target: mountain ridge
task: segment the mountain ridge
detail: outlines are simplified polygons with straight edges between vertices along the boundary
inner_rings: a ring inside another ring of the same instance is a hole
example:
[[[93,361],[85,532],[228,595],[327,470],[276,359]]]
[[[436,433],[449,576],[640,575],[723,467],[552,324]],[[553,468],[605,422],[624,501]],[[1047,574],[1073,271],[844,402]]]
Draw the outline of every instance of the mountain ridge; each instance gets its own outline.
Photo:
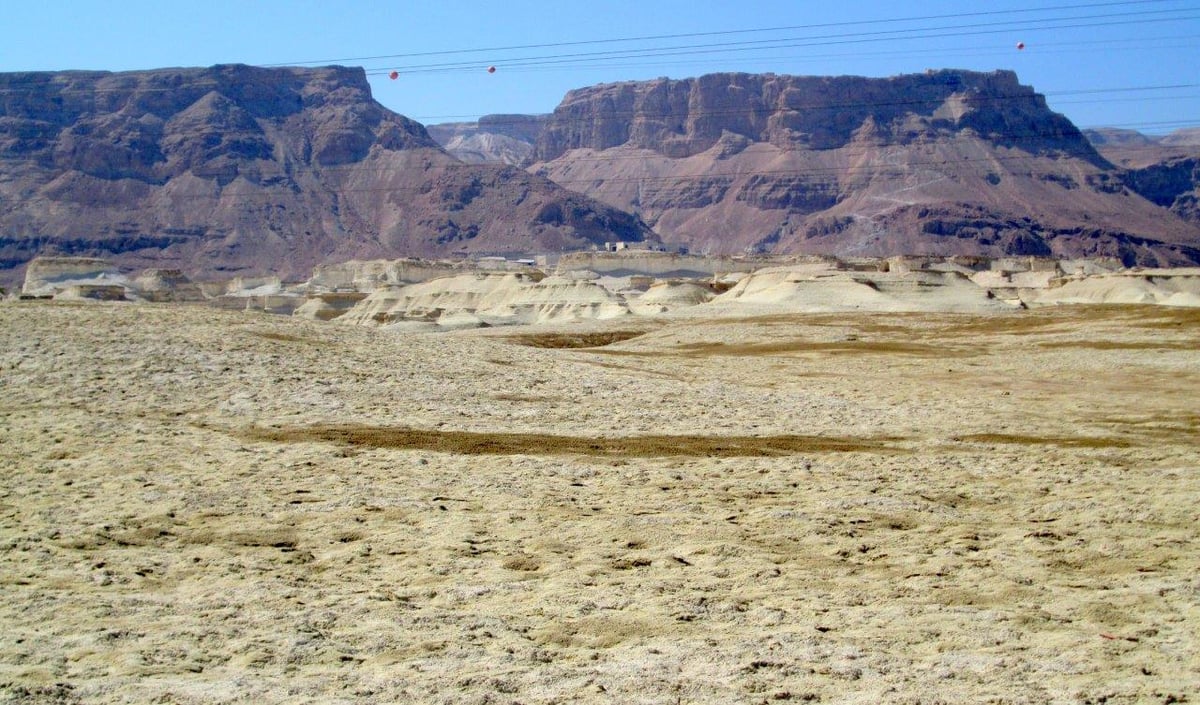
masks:
[[[1131,265],[1159,266],[1196,263],[1200,257],[1200,228],[1142,197],[1067,118],[1051,111],[1043,98],[1009,71],[977,72],[946,69],[886,78],[786,76],[771,74],[712,74],[695,78],[602,84],[569,92],[539,135],[531,170],[645,219],[668,244],[719,254],[750,252],[882,256],[897,254],[1006,256],[1115,257]]]
[[[220,65],[212,67],[125,72],[0,73],[0,277],[15,281],[24,263],[38,254],[98,255],[113,258],[126,265],[178,268],[199,277],[271,272],[301,277],[317,263],[364,257],[437,256],[588,248],[613,239],[642,241],[654,234],[636,218],[518,169],[494,165],[465,165],[442,150],[421,125],[374,102],[362,68],[278,68]]]

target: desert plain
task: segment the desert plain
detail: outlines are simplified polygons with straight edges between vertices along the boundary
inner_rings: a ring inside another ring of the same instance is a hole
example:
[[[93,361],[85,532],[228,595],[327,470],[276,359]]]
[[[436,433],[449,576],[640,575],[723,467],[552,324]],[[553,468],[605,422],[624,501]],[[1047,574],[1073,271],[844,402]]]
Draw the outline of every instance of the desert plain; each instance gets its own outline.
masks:
[[[1197,701],[1200,676],[1200,311],[1162,306],[1061,306],[1006,313],[699,314],[431,333],[404,333],[193,305],[8,300],[0,314],[0,701],[27,703],[1176,703]]]

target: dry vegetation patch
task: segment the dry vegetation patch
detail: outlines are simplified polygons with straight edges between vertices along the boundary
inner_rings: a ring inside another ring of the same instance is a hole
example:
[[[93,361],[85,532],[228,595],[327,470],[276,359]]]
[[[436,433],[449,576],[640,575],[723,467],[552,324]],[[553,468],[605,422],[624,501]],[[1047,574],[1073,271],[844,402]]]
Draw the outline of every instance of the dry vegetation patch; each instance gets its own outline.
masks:
[[[675,350],[679,354],[691,357],[718,356],[764,356],[800,353],[823,353],[837,355],[887,354],[935,358],[972,356],[981,353],[976,349],[959,345],[942,345],[886,340],[857,340],[831,341],[790,340],[786,341],[757,343],[734,343],[714,342],[694,343],[677,346]]]
[[[635,338],[644,335],[645,331],[637,330],[622,330],[618,331],[556,333],[535,333],[510,336],[508,339],[517,344],[538,348],[563,349],[573,349],[601,347]]]
[[[1045,348],[1069,348],[1112,351],[1110,350],[1175,350],[1192,351],[1196,349],[1195,343],[1188,341],[1125,341],[1103,340],[1067,340],[1063,341],[1042,341],[1037,344]]]
[[[295,335],[270,331],[251,331],[251,333],[257,337],[275,342],[298,343],[308,345],[328,345],[326,341],[303,337]]]
[[[1107,436],[1092,437],[1088,436],[1066,436],[998,433],[979,433],[957,436],[960,440],[972,442],[1000,444],[1033,445],[1054,445],[1073,448],[1128,448],[1136,445],[1132,439]]]
[[[339,424],[273,428],[250,428],[243,435],[252,440],[291,443],[309,442],[334,443],[363,447],[420,450],[470,455],[569,455],[631,457],[757,457],[822,452],[853,452],[892,453],[905,452],[893,443],[903,439],[889,436],[865,438],[795,435],[755,436],[684,435],[652,435],[621,437],[591,437],[544,434],[431,430],[396,427]]]

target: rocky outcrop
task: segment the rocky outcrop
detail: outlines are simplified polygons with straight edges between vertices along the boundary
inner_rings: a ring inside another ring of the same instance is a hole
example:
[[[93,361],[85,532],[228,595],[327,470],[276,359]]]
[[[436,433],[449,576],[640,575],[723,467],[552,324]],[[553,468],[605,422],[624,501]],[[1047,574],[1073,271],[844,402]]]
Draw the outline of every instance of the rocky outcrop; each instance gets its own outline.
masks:
[[[404,286],[379,287],[338,320],[344,323],[385,327],[406,326],[413,323],[446,327],[525,324],[582,319],[604,319],[628,315],[630,311],[622,297],[589,280],[569,277],[546,277],[538,273],[484,272],[480,271]]]
[[[193,279],[270,272],[290,278],[306,275],[315,264],[356,258],[557,251],[591,247],[608,240],[642,241],[653,234],[633,216],[563,189],[544,178],[502,165],[466,166],[442,150],[421,125],[382,107],[372,99],[364,71],[356,68],[264,68],[230,65],[206,68],[124,72],[0,73],[0,200],[7,205],[0,217],[0,280],[18,279],[22,265],[39,254],[102,256],[125,266],[177,269]]]
[[[21,291],[22,296],[31,297],[48,297],[59,293],[72,286],[83,285],[122,285],[126,279],[117,266],[106,260],[84,257],[44,257],[33,260],[27,267]]]
[[[178,269],[146,269],[131,280],[132,286],[138,291],[138,295],[145,300],[156,302],[196,302],[206,300],[202,290],[197,283],[193,282]]]
[[[357,304],[369,295],[364,292],[326,292],[310,296],[307,301],[294,311],[293,315],[311,320],[329,321],[339,317],[353,309]]]
[[[705,254],[786,253],[885,257],[900,254],[1005,256],[1116,257],[1129,264],[1168,266],[1200,262],[1200,227],[1182,218],[1190,213],[1187,199],[1171,211],[1145,198],[1066,118],[1049,110],[1043,97],[1007,70],[987,73],[945,70],[882,79],[732,74],[601,85],[569,92],[538,138],[533,171],[643,217],[669,245]]]
[[[353,291],[370,292],[380,286],[416,283],[453,275],[460,272],[462,266],[451,263],[405,258],[396,260],[372,260],[364,261],[354,260],[338,263],[318,265],[307,283],[309,288],[318,291]]]

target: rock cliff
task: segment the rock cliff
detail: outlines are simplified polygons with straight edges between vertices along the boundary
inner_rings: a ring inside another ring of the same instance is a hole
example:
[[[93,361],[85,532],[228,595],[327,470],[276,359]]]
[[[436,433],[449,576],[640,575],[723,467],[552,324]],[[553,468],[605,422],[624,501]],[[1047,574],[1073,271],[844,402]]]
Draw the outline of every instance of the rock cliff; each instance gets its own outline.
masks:
[[[712,74],[693,79],[606,84],[569,92],[539,135],[535,152],[538,161],[550,161],[573,149],[601,150],[621,146],[638,147],[676,158],[690,157],[712,149],[727,134],[780,147],[828,150],[849,146],[851,142],[908,143],[969,130],[1003,144],[1015,143],[1052,153],[1068,149],[1072,155],[1098,164],[1104,161],[1068,119],[1049,110],[1043,97],[1020,83],[1010,70],[985,73],[945,70],[880,79],[850,76],[832,77],[726,73]]]
[[[983,72],[945,70],[885,78],[715,74],[692,79],[605,84],[569,92],[538,136],[531,170],[646,219],[666,242],[703,253],[799,253],[877,256],[900,254],[1052,255],[1068,257],[1115,257],[1129,264],[1169,265],[1200,262],[1200,228],[1130,189],[1122,172],[1102,156],[1070,121],[1049,109],[1043,97],[1008,71]]]
[[[544,178],[509,167],[464,165],[443,151],[420,124],[387,110],[373,100],[363,70],[354,68],[266,68],[228,65],[121,73],[96,72],[0,73],[0,279],[17,281],[23,264],[38,254],[105,256],[125,266],[172,268],[194,277],[271,271],[285,276],[304,275],[317,263],[369,257],[426,256],[575,249],[610,240],[641,240],[653,234],[632,216],[563,189]]]
[[[1184,220],[1200,225],[1200,129],[1192,128],[1181,129],[1164,135],[1146,135],[1133,130],[1107,129],[1085,130],[1086,136],[1105,158],[1126,169],[1122,177],[1130,188],[1157,205],[1167,208]]]

